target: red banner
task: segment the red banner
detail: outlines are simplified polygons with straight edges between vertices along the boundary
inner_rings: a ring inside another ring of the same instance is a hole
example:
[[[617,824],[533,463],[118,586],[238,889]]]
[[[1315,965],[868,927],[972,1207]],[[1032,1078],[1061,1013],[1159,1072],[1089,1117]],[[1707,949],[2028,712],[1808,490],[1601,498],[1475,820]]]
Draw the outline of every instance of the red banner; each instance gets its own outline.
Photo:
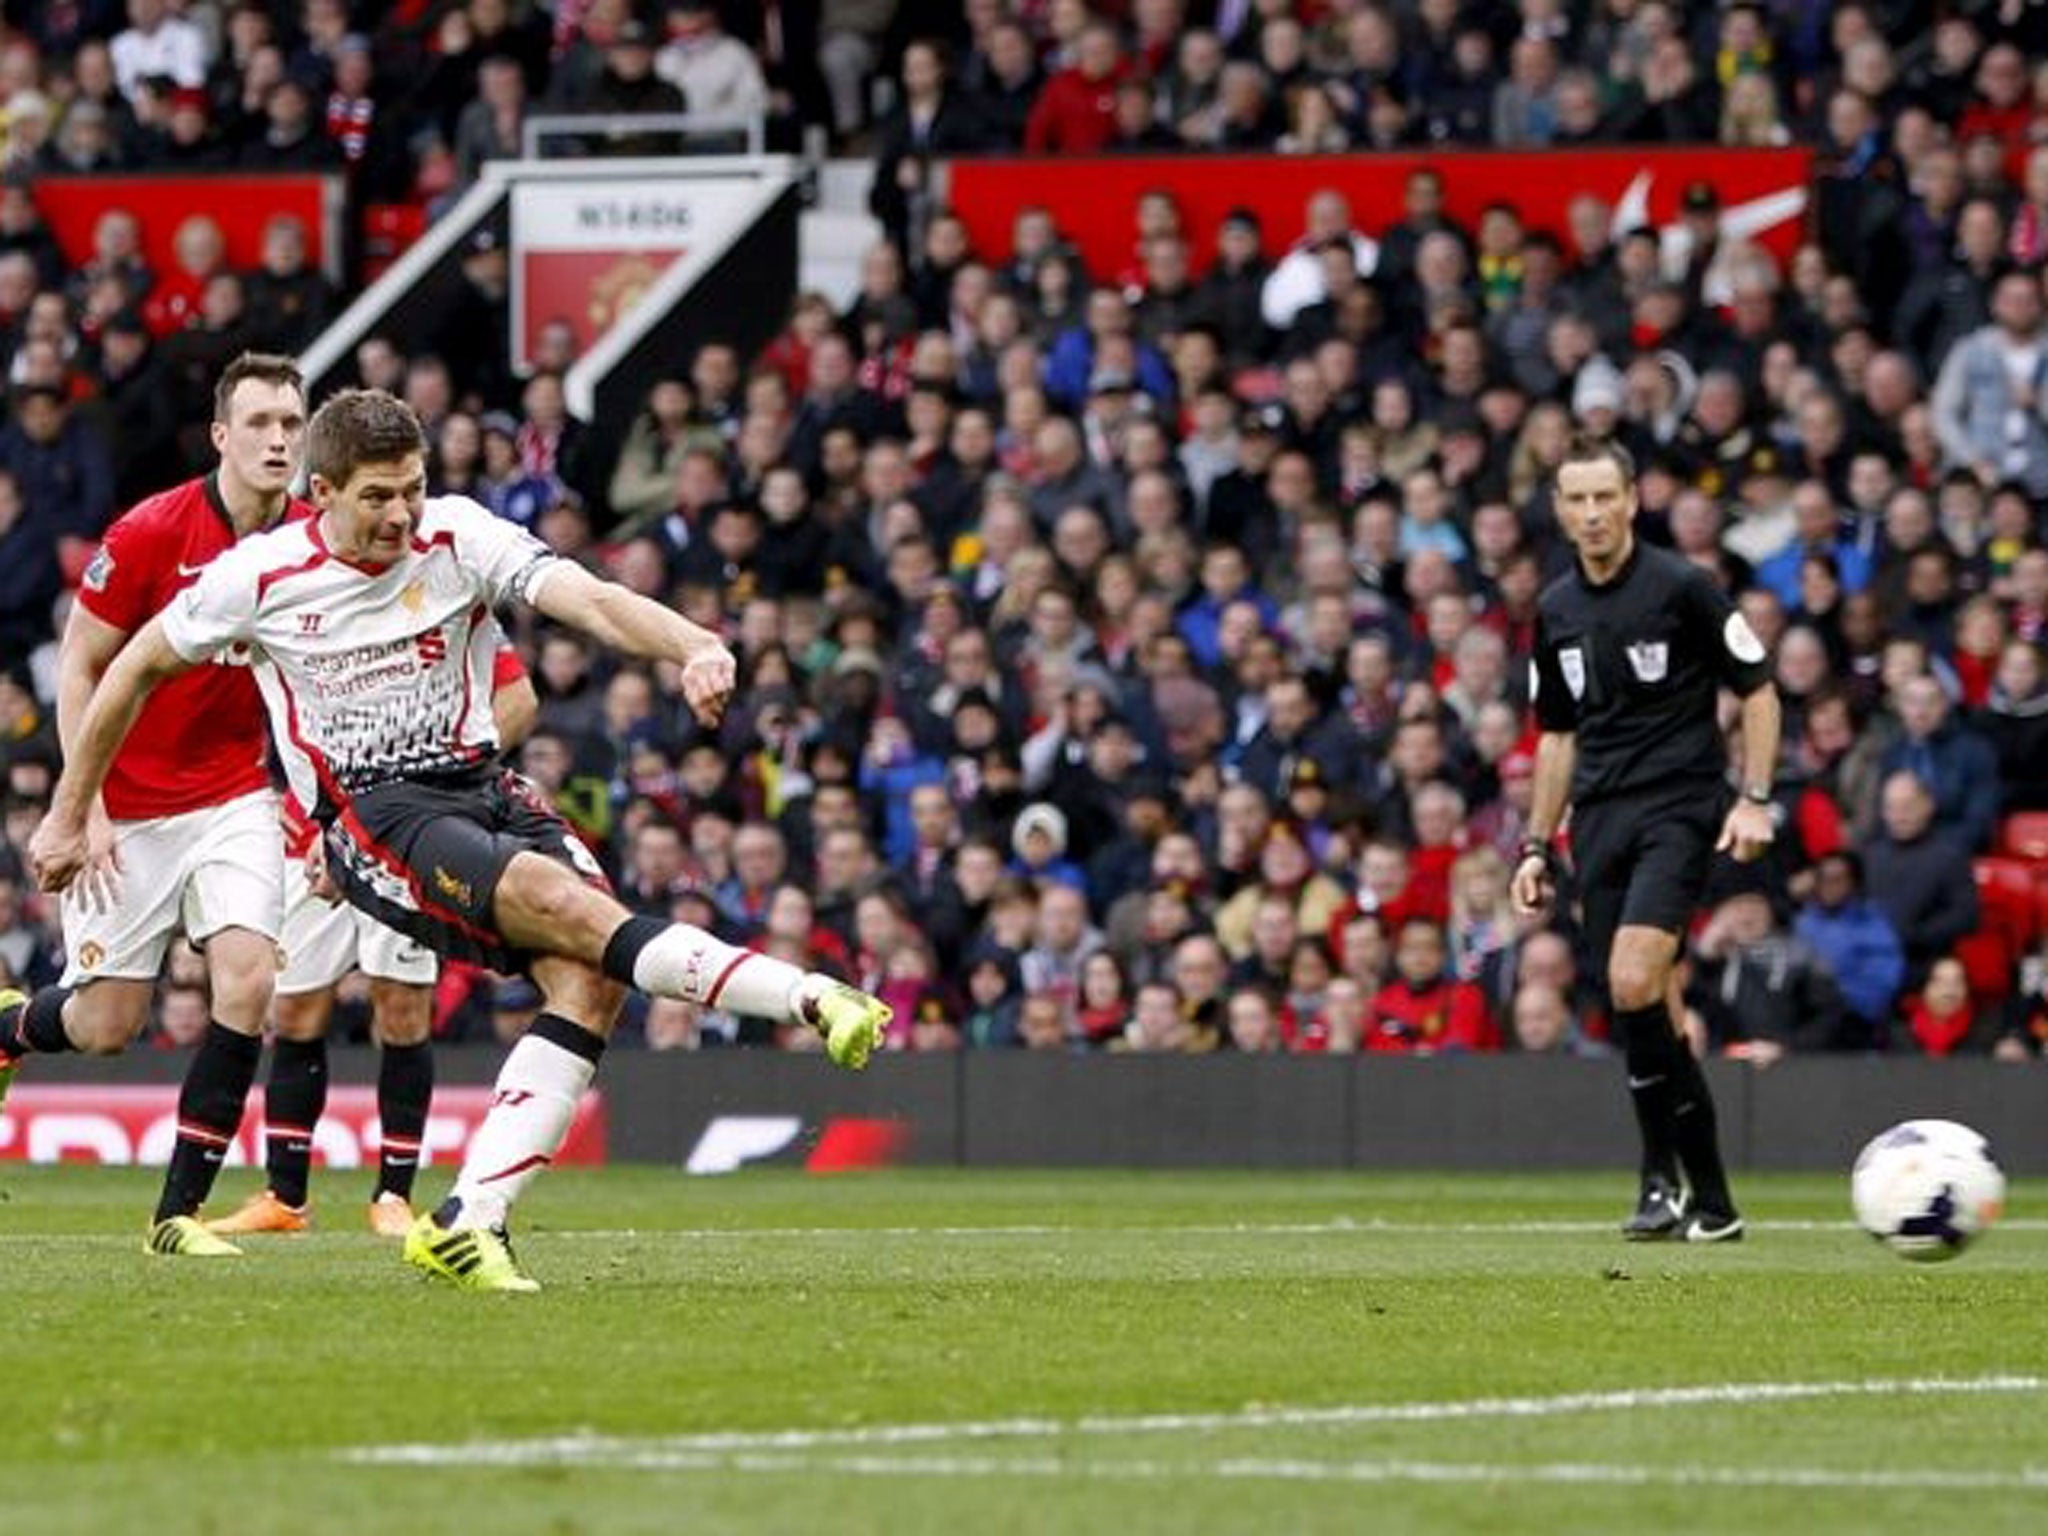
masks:
[[[1720,191],[1723,231],[1751,240],[1786,262],[1801,239],[1811,179],[1811,154],[1805,150],[1606,149],[1569,152],[1467,152],[1292,156],[1103,157],[1079,163],[1071,159],[964,159],[951,162],[949,199],[983,258],[1002,259],[1009,254],[1016,211],[1031,204],[1047,208],[1098,279],[1124,270],[1135,263],[1135,209],[1140,193],[1164,189],[1178,201],[1198,272],[1213,258],[1215,228],[1233,208],[1250,208],[1261,219],[1268,256],[1278,256],[1303,233],[1305,202],[1316,191],[1335,188],[1349,198],[1356,227],[1374,236],[1401,219],[1404,184],[1409,173],[1427,167],[1443,173],[1446,213],[1471,231],[1488,204],[1516,206],[1526,226],[1550,232],[1569,243],[1565,212],[1574,198],[1589,192],[1616,209],[1616,229],[1673,223],[1686,184],[1705,179]]]
[[[0,1161],[164,1165],[176,1135],[177,1085],[113,1086],[26,1083],[15,1086],[0,1117]],[[330,1168],[355,1168],[375,1162],[382,1142],[374,1088],[365,1086],[336,1086],[330,1091],[326,1113],[314,1133],[314,1160]],[[473,1086],[437,1089],[423,1139],[422,1162],[457,1164],[490,1106],[493,1089]],[[556,1164],[600,1164],[606,1161],[606,1113],[601,1093],[584,1095]],[[241,1127],[225,1158],[228,1166],[260,1165],[264,1094],[256,1092],[251,1099]]]
[[[158,274],[175,269],[173,243],[178,227],[195,214],[208,216],[220,226],[226,241],[228,265],[238,269],[254,268],[259,262],[263,227],[275,215],[288,214],[298,218],[307,232],[309,264],[336,278],[340,273],[340,180],[311,174],[231,175],[211,176],[41,177],[35,183],[33,196],[70,264],[81,266],[92,257],[94,228],[105,211],[118,208],[134,214],[141,225],[143,258]]]

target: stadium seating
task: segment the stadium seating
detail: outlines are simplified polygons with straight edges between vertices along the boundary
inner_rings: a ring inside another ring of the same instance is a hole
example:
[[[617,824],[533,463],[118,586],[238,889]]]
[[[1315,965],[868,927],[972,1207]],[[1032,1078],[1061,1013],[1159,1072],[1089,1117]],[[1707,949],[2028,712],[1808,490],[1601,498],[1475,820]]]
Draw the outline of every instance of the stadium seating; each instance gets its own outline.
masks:
[[[2000,852],[2011,857],[2048,865],[2048,810],[2013,813],[2005,819],[2001,826],[1998,840]]]
[[[2044,900],[2043,871],[2025,860],[1994,856],[1974,859],[1972,867],[1981,913],[1978,929],[1959,943],[1957,953],[1969,977],[1973,994],[1981,1001],[2003,1000],[2012,994],[2015,966],[2040,935]]]

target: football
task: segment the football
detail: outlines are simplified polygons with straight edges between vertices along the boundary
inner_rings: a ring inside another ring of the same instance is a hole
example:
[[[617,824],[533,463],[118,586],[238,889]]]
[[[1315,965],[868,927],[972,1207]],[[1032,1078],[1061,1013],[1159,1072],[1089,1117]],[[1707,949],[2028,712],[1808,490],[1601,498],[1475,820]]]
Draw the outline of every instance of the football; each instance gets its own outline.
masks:
[[[1859,1154],[1852,1175],[1852,1203],[1859,1226],[1904,1258],[1926,1263],[1955,1257],[1998,1218],[2003,1206],[2007,1182],[1982,1135],[1953,1121],[1928,1119],[1905,1121],[1876,1136]]]

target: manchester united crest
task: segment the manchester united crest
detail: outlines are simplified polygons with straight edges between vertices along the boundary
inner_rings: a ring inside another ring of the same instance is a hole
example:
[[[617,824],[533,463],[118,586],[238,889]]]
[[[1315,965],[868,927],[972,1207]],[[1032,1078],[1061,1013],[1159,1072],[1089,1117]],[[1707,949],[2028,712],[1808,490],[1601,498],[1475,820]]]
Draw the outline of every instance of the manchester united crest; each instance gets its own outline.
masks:
[[[622,257],[617,264],[593,280],[590,285],[587,315],[592,335],[601,335],[634,307],[660,275],[661,267],[643,255],[634,254]]]

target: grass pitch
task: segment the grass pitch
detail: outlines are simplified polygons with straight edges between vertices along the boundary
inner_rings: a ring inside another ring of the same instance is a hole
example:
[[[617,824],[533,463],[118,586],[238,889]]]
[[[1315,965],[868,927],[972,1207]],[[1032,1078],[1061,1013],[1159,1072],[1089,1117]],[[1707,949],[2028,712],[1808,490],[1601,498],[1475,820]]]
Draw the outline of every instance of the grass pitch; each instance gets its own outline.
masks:
[[[272,1533],[967,1532],[1754,1532],[2037,1532],[2048,1528],[2048,1222],[2012,1220],[1957,1263],[1917,1269],[1847,1227],[1846,1178],[1741,1180],[1753,1232],[1740,1248],[1627,1247],[1613,1233],[1631,1191],[1627,1178],[908,1173],[823,1179],[768,1172],[707,1181],[649,1169],[551,1173],[521,1210],[520,1253],[548,1289],[538,1297],[472,1297],[432,1287],[358,1227],[361,1175],[315,1175],[323,1231],[252,1241],[241,1263],[148,1259],[139,1249],[153,1172],[0,1170],[0,1532]],[[2019,1185],[2012,1205],[2023,1219],[2048,1190]],[[252,1187],[239,1171],[223,1180],[221,1209]]]

